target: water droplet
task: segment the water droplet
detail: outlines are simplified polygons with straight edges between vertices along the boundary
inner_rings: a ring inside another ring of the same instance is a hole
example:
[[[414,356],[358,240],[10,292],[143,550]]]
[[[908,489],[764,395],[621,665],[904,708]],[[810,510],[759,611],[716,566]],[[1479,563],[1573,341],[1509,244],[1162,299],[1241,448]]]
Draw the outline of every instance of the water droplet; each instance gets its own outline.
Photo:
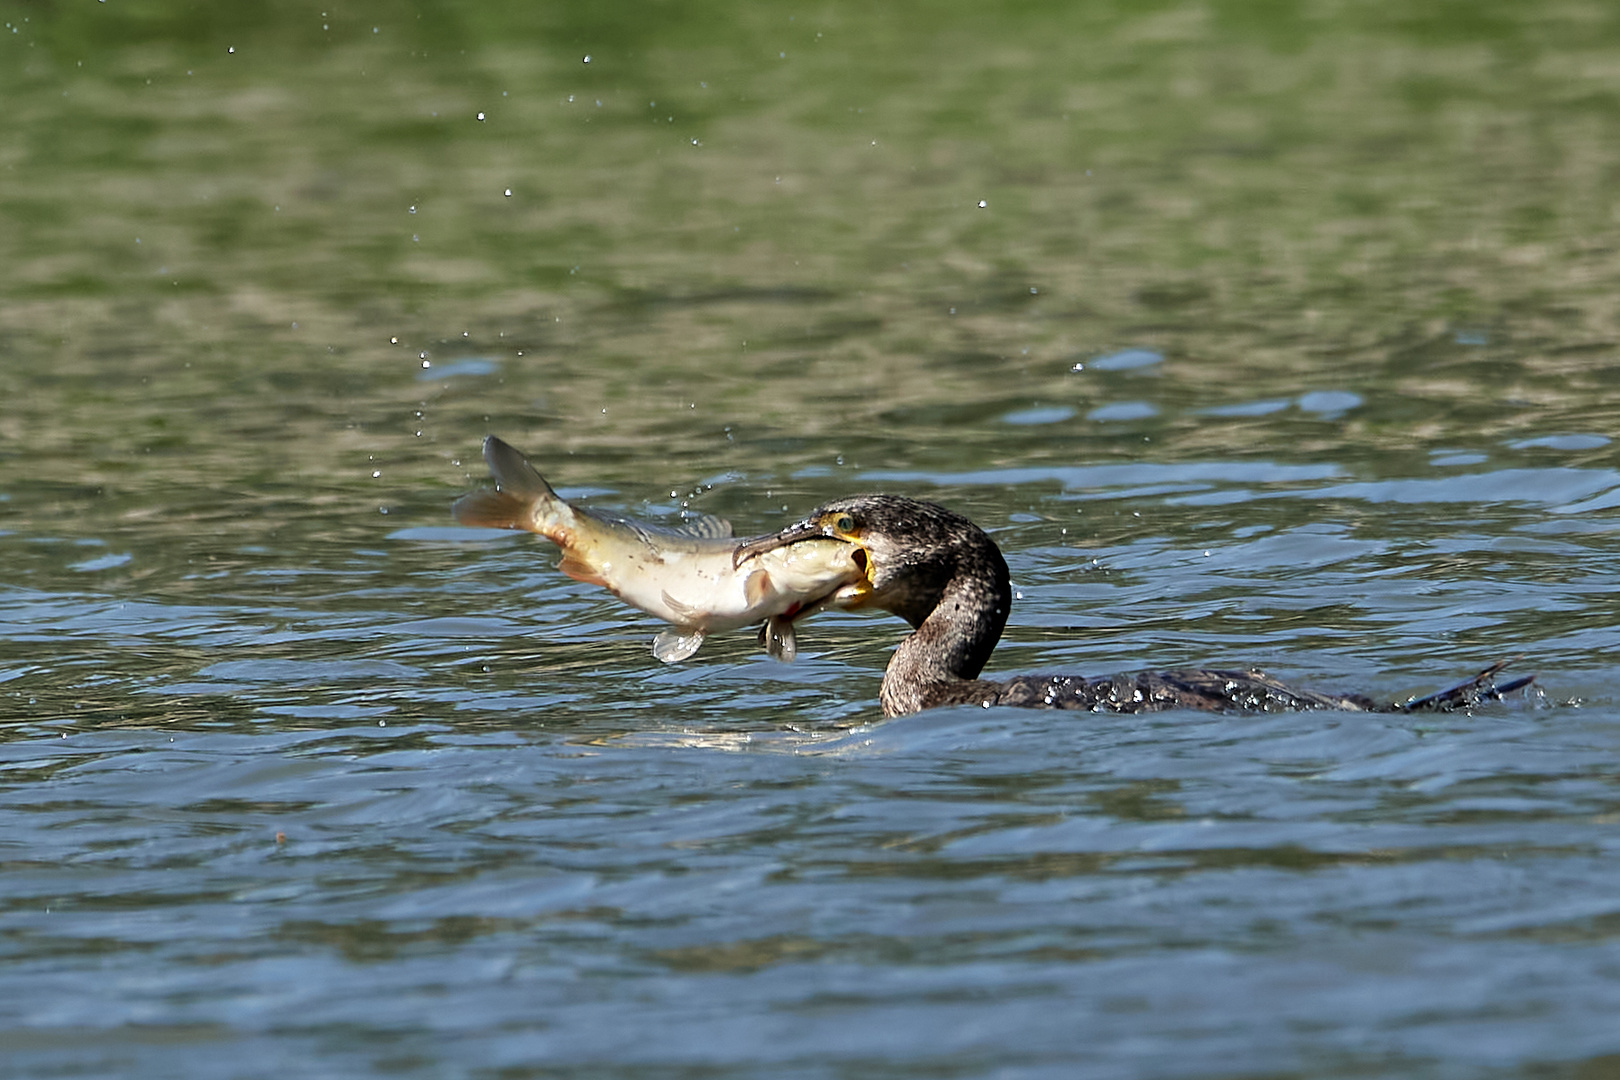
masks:
[[[431,361],[425,359],[421,361],[421,366],[423,369],[427,369],[431,367]]]
[[[504,196],[508,198],[512,197],[513,191],[509,188],[504,189]]]
[[[380,470],[374,470],[371,474],[373,478],[378,478],[382,475]]]
[[[988,204],[986,200],[980,200],[977,204],[978,208],[987,208]]]
[[[417,214],[417,206],[413,204],[409,206],[408,211],[411,214]]]
[[[398,344],[398,340],[397,336],[390,338],[390,344]]]
[[[591,54],[586,54],[583,58],[582,62],[585,64],[589,64],[592,60]]]
[[[485,121],[485,112],[478,112],[476,117],[479,122]]]
[[[233,45],[232,47],[228,47],[228,54],[234,54],[235,50]]]

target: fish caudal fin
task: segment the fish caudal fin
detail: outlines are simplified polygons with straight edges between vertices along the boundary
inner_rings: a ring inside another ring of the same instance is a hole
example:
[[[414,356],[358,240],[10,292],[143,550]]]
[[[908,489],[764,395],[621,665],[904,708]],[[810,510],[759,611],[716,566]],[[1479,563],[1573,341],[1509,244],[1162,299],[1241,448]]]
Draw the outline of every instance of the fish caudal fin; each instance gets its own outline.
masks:
[[[557,498],[551,487],[517,450],[494,436],[485,439],[483,454],[498,487],[496,491],[481,491],[464,496],[453,505],[452,512],[457,521],[466,526],[525,530],[539,532],[539,516],[546,506]]]
[[[686,660],[698,651],[704,640],[704,633],[701,629],[673,628],[661,632],[654,638],[653,655],[663,662],[672,664]]]
[[[483,454],[497,485],[503,491],[530,502],[557,497],[551,487],[519,451],[495,436],[487,436],[483,446]]]
[[[452,505],[452,512],[458,523],[470,527],[533,530],[534,506],[503,491],[480,491],[463,496]]]

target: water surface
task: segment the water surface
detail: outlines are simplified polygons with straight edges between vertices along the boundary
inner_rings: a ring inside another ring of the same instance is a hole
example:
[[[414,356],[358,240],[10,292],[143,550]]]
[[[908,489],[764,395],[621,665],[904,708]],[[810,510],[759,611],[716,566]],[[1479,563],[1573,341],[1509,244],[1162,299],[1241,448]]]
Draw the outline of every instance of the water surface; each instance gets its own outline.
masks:
[[[0,1076],[959,1077],[1416,1075],[1602,1077],[1620,1062],[1618,551],[1620,520],[1620,279],[1612,181],[1620,169],[1620,20],[1600,5],[1199,3],[900,7],[380,5],[193,10],[118,1],[81,7],[0,2],[0,435]],[[675,667],[651,658],[652,622],[559,572],[545,543],[454,527],[448,503],[484,480],[478,444],[491,431],[525,449],[569,498],[655,520],[700,510],[759,533],[838,495],[880,489],[948,503],[987,527],[1007,553],[1019,595],[992,672],[1256,663],[1297,682],[1402,700],[1511,656],[1539,690],[1466,716],[1083,716],[966,708],[882,722],[875,695],[899,620],[827,614],[802,626],[799,662],[774,664],[740,631]]]

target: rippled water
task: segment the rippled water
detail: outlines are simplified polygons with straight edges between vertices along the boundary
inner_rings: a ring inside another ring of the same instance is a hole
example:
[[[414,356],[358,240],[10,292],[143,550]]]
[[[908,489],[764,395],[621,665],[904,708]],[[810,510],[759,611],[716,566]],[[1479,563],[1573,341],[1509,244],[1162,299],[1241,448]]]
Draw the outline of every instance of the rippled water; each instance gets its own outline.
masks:
[[[1612,179],[1620,165],[1620,23],[1602,7],[1481,4],[1399,12],[1230,3],[920,10],[479,6],[169,13],[155,4],[0,7],[0,802],[0,1076],[973,1077],[1366,1075],[1608,1077],[1620,1069],[1619,839],[1620,335]],[[568,497],[654,520],[702,510],[758,533],[854,490],[938,499],[984,524],[1006,551],[1019,596],[991,673],[1256,663],[1300,683],[1402,700],[1511,656],[1538,689],[1468,715],[1095,716],[965,708],[882,722],[875,695],[899,620],[826,614],[801,626],[798,663],[769,662],[746,631],[715,637],[682,666],[652,659],[653,622],[558,572],[543,541],[454,527],[448,503],[485,480],[477,446],[492,431],[523,448]]]

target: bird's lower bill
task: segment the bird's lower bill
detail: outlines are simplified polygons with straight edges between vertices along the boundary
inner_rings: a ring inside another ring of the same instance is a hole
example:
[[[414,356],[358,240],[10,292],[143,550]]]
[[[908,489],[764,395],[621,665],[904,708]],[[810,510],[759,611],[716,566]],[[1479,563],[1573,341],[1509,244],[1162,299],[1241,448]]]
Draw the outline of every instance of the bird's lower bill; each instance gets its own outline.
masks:
[[[856,581],[840,587],[832,596],[828,602],[831,607],[843,610],[854,610],[864,606],[875,591],[870,579],[872,565],[869,551],[856,545],[856,560],[864,575]]]

